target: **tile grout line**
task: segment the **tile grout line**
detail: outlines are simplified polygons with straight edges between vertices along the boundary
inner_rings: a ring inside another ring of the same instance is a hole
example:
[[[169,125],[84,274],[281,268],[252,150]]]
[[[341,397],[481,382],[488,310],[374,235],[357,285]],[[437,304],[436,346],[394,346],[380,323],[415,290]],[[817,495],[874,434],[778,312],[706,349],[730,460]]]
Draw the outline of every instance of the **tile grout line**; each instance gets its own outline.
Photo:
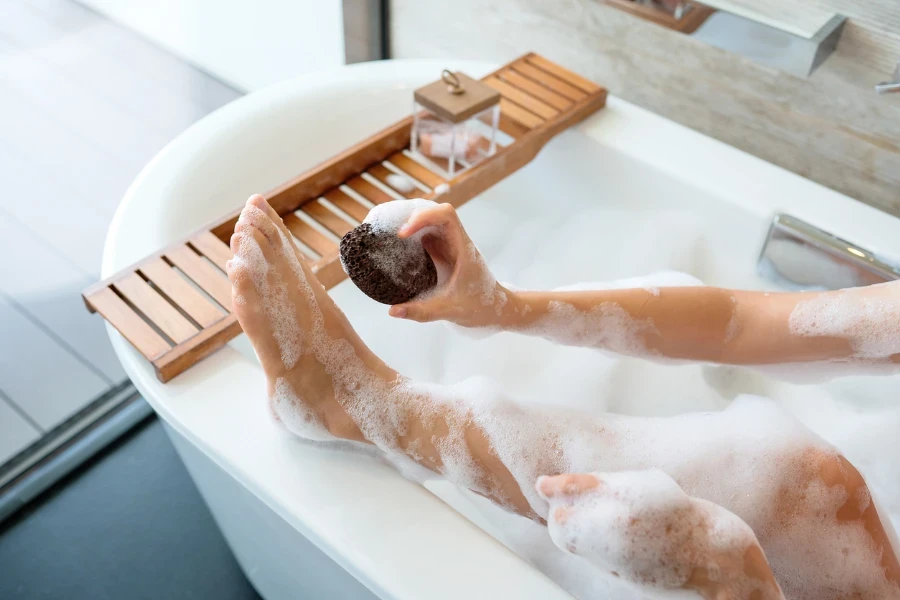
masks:
[[[30,322],[51,338],[60,348],[68,353],[80,363],[104,381],[109,386],[116,385],[111,379],[96,366],[84,357],[76,350],[47,326],[27,309],[11,296],[5,292],[0,291],[0,297],[2,297],[18,312]]]
[[[0,388],[0,402],[4,402],[17,414],[38,432],[39,435],[43,436],[46,432],[28,413],[13,400]]]

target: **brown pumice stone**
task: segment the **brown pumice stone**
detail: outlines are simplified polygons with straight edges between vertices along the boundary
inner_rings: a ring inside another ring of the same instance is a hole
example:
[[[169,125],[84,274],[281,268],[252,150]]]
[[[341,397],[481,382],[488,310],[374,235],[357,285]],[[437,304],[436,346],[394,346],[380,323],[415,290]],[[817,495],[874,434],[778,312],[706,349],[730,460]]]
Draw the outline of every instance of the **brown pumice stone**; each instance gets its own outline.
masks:
[[[393,232],[374,228],[368,223],[363,223],[347,233],[340,242],[340,257],[343,268],[355,285],[364,293],[375,301],[389,305],[402,304],[437,285],[437,274],[433,261],[422,245],[420,239],[401,239]]]

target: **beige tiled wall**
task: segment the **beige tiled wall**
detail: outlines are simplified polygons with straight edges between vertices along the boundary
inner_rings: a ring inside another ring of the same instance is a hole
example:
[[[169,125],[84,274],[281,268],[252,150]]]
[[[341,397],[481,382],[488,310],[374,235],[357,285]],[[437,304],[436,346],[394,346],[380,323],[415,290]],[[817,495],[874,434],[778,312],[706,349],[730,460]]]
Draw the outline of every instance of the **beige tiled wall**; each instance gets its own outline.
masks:
[[[787,0],[778,2],[796,12],[806,3],[819,12],[832,9],[855,10],[838,51],[811,78],[798,78],[705,45],[689,37],[640,20],[592,0],[460,0],[422,3],[415,0],[392,0],[391,7],[392,57],[450,57],[505,61],[527,51],[535,51],[608,87],[614,94],[900,217],[900,94],[876,96],[871,85],[891,75],[883,70],[894,62],[893,54],[900,46],[900,7],[895,0]],[[777,15],[776,0],[730,0],[762,5]]]

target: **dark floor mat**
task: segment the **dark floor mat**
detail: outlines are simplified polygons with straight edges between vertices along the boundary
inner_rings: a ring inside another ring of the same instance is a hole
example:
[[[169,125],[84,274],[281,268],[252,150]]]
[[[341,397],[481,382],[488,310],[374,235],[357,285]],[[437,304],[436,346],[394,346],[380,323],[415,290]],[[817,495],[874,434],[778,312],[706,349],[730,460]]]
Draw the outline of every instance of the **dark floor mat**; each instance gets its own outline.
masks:
[[[132,600],[145,599],[255,599],[259,598],[242,573],[158,420],[150,419],[66,479],[25,510],[5,523],[0,530],[0,599]]]

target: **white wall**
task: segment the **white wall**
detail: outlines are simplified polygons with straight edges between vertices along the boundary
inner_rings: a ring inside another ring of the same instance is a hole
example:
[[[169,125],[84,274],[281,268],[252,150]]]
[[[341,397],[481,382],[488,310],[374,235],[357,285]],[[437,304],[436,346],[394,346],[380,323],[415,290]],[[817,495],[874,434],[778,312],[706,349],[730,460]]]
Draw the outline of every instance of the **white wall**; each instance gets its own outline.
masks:
[[[159,45],[237,88],[248,91],[307,72],[344,64],[344,41],[341,0],[78,0],[112,20],[138,32]]]

